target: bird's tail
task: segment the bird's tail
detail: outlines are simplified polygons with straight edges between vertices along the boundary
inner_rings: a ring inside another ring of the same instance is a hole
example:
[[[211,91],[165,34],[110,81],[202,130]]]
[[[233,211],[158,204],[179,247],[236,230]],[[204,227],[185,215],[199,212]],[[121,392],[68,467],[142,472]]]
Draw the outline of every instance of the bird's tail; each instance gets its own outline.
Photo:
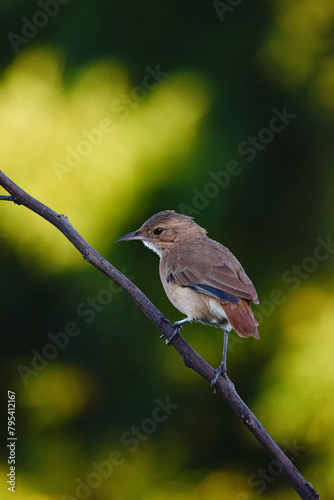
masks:
[[[250,305],[248,301],[244,299],[240,299],[240,304],[228,303],[221,303],[227,317],[232,327],[240,337],[247,337],[252,336],[258,339],[259,335],[258,328],[257,329],[258,323],[254,316]]]

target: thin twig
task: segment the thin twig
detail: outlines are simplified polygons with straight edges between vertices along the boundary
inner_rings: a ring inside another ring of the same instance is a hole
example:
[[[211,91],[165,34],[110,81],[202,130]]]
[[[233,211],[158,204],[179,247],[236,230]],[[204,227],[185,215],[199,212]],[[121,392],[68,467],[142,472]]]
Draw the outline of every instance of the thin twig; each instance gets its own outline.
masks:
[[[8,201],[14,201],[14,198],[12,196],[8,196],[2,195],[0,197],[0,202],[1,200]]]
[[[66,216],[57,213],[28,194],[7,177],[4,173],[0,171],[0,184],[12,196],[1,196],[0,200],[8,200],[23,205],[36,213],[58,228],[78,250],[85,260],[89,262],[123,289],[144,313],[162,333],[167,340],[173,336],[174,329],[171,323],[132,282],[94,250],[72,226]],[[259,421],[246,405],[235,390],[234,386],[228,377],[224,375],[218,379],[216,386],[217,393],[222,396],[237,415],[242,423],[246,426],[262,446],[270,458],[275,461],[296,491],[303,500],[318,500],[319,496],[310,483],[305,480],[298,470],[267,432]],[[177,335],[171,342],[173,346],[181,355],[186,366],[192,369],[210,383],[216,371],[198,355],[184,339],[181,335]]]

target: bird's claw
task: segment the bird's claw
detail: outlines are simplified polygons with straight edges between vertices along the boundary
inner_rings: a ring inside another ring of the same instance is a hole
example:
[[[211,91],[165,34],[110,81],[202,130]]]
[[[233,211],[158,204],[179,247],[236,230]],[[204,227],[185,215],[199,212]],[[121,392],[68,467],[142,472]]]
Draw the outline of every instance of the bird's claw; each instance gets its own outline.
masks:
[[[170,338],[166,338],[165,341],[166,345],[169,345],[171,342],[175,337],[175,336],[179,334],[180,328],[181,330],[182,325],[178,324],[178,322],[177,322],[173,324],[174,330],[174,332]],[[163,333],[160,337],[160,338],[164,338],[165,336]]]
[[[221,376],[225,376],[226,374],[226,364],[222,364],[215,370],[215,374],[212,380],[211,381],[211,386],[213,389],[215,394],[216,390],[216,385],[219,377]]]

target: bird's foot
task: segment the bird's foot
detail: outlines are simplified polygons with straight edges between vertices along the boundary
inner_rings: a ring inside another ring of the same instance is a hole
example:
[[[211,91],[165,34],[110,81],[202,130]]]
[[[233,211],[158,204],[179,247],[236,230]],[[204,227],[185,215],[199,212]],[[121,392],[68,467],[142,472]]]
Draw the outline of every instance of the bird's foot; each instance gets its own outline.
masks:
[[[215,371],[215,374],[212,380],[211,381],[211,386],[213,389],[215,393],[216,391],[216,385],[219,377],[222,376],[226,375],[226,363],[222,363]]]
[[[165,341],[166,344],[169,345],[173,339],[174,339],[176,335],[178,335],[184,321],[178,321],[180,322],[176,322],[173,324],[174,332],[170,338],[166,338]],[[164,338],[165,336],[166,335],[161,335],[160,338]]]
[[[178,335],[181,328],[183,324],[184,323],[190,320],[187,318],[184,319],[179,321],[178,321],[173,324],[174,332],[172,336],[168,339],[167,337],[165,341],[165,342],[167,345],[171,343],[171,342],[177,334]],[[165,336],[166,335],[161,335],[160,338],[164,338]]]

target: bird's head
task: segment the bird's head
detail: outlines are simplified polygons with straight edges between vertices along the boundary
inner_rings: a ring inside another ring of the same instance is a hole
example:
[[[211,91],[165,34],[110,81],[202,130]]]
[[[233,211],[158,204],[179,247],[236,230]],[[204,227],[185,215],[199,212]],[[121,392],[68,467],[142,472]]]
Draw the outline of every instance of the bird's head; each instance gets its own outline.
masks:
[[[166,251],[174,246],[179,241],[181,241],[190,235],[200,234],[205,235],[206,231],[197,224],[194,221],[191,217],[179,214],[172,210],[167,210],[158,213],[149,218],[138,230],[127,234],[118,239],[117,241],[141,240],[149,248],[156,252],[161,257],[164,251]]]

